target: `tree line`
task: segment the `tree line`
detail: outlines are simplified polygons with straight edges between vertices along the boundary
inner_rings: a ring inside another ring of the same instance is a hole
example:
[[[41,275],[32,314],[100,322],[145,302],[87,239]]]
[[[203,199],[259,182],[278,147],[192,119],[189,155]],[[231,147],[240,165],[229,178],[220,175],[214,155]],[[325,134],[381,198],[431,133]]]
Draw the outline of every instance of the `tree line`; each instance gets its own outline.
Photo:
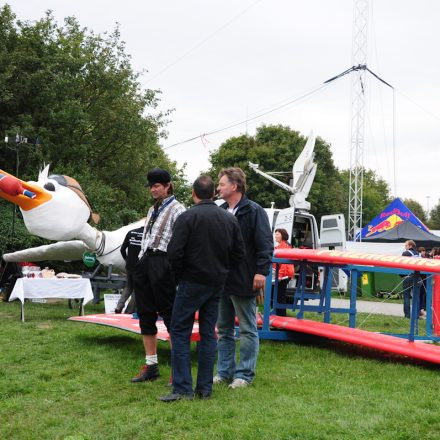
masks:
[[[51,173],[68,175],[78,180],[95,210],[101,217],[100,229],[113,229],[143,217],[150,203],[145,185],[147,171],[155,166],[168,168],[174,177],[176,194],[183,201],[190,202],[190,186],[185,177],[184,168],[179,168],[160,148],[172,112],[159,110],[160,91],[141,88],[139,74],[133,70],[118,28],[107,34],[97,34],[81,25],[74,17],[67,17],[62,25],[58,24],[50,12],[36,22],[19,21],[9,6],[5,5],[0,11],[0,129],[12,142],[0,142],[0,168],[15,175],[17,152],[19,148],[19,177],[24,180],[34,180],[43,164],[51,164]],[[243,135],[229,138],[210,156],[211,166],[207,172],[215,177],[221,168],[227,166],[241,166],[247,174],[249,197],[267,208],[273,201],[278,208],[288,207],[289,195],[248,168],[247,161],[259,163],[263,170],[282,172],[287,182],[293,164],[306,142],[306,138],[292,128],[279,125],[263,125],[257,129],[255,135]],[[330,213],[347,213],[349,172],[336,167],[333,161],[330,143],[317,136],[314,159],[318,165],[316,176],[309,197],[313,213],[317,218]],[[43,240],[28,235],[20,218],[16,221],[14,238],[11,237],[12,208],[8,203],[0,200],[0,251],[9,251],[43,244]],[[386,182],[372,170],[364,170],[363,220],[366,224],[390,202],[390,190]],[[427,221],[425,212],[418,202],[411,200],[406,203],[423,222]],[[440,229],[440,205],[431,210],[430,226]],[[16,132],[28,138],[28,144],[15,144]]]

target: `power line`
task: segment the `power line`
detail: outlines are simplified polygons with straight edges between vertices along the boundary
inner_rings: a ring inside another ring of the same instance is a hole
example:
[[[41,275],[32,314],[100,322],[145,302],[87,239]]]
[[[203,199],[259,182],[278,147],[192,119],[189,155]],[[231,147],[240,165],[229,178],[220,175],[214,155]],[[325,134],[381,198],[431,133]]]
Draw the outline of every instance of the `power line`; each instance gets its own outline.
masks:
[[[396,89],[397,93],[407,99],[407,100],[411,102],[418,107],[423,111],[436,119],[440,121],[440,116],[434,113],[430,110],[425,108],[421,105],[412,99],[404,93],[399,89]]]
[[[334,81],[354,71],[362,70],[366,70],[374,76],[380,81],[393,89],[393,87],[373,72],[365,65],[359,65],[357,66],[353,66],[341,73],[325,81],[317,87],[310,89],[302,94],[288,101],[273,108],[269,107],[269,110],[260,112],[261,113],[255,112],[253,114],[257,113],[255,117],[247,118],[233,122],[223,127],[207,132],[198,135],[162,148],[164,151],[195,140],[240,126],[256,119],[279,110],[317,93]]]
[[[293,104],[312,95],[317,93],[321,90],[328,86],[328,83],[323,83],[323,84],[296,97],[283,104],[279,105],[276,107],[258,114],[256,116],[235,122],[231,123],[230,125],[201,134],[177,143],[171,145],[163,148],[163,150],[167,150],[176,146],[184,144],[203,137],[214,134],[231,129],[244,124],[281,109]]]
[[[149,79],[145,83],[146,85],[168,70],[197,49],[235,21],[258,3],[263,0],[256,0],[251,4],[247,7],[234,16],[228,21],[206,37],[201,41],[195,45],[185,52],[175,60],[163,68]]]

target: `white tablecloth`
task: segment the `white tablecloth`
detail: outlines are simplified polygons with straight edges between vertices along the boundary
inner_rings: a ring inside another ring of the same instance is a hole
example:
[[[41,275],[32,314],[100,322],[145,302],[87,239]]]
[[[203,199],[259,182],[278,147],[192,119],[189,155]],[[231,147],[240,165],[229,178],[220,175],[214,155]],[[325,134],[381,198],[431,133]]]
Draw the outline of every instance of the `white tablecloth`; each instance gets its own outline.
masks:
[[[19,278],[16,282],[13,290],[8,301],[18,299],[24,304],[24,299],[45,298],[58,298],[83,299],[83,305],[93,299],[93,293],[89,279],[85,278],[71,279],[63,279],[53,278],[49,279],[39,278]]]

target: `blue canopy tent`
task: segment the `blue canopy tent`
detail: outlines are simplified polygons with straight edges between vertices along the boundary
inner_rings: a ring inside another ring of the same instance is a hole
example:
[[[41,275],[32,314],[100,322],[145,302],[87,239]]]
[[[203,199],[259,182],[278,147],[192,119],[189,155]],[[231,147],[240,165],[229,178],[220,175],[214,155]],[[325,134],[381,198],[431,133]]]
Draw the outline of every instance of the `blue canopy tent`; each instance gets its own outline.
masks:
[[[414,240],[417,246],[422,246],[430,249],[436,246],[440,246],[440,237],[425,231],[415,225],[409,221],[405,221],[400,223],[392,229],[364,239],[364,242],[387,243],[402,243],[408,240]]]
[[[403,202],[400,198],[396,198],[379,214],[367,225],[361,230],[361,240],[372,238],[377,235],[392,229],[404,221],[408,221],[422,230],[429,233],[429,230],[418,218]]]

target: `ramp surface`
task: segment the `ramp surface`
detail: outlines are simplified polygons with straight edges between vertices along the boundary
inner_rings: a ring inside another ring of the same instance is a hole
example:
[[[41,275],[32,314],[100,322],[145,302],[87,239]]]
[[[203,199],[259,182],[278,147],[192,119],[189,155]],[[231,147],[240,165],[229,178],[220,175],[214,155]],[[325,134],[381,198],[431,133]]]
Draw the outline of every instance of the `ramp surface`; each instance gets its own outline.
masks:
[[[291,317],[286,317],[270,316],[270,325],[274,328],[299,332],[341,341],[378,350],[385,352],[406,356],[413,359],[417,359],[433,363],[440,364],[440,346],[419,342],[413,342],[397,337],[336,325],[302,319],[298,319]]]
[[[93,315],[77,316],[69,318],[70,321],[97,324],[108,326],[132,332],[137,334],[141,334],[138,319],[133,319],[132,314],[97,314]],[[170,338],[169,334],[162,320],[158,320],[156,324],[158,329],[157,338],[163,341],[168,341]],[[192,341],[200,341],[198,322],[197,321],[194,325],[191,338]]]

